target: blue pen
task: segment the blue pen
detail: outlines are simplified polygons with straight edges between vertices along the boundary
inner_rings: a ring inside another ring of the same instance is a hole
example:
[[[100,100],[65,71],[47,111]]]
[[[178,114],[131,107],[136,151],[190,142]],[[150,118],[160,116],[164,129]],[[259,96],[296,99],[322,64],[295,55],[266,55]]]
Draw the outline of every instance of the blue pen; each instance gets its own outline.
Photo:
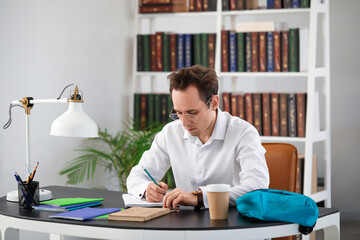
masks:
[[[20,190],[21,190],[23,194],[23,198],[28,206],[30,206],[30,204],[26,196],[26,194],[22,188],[20,186]],[[16,173],[14,174],[16,181],[17,179],[17,181],[22,183],[20,176]]]
[[[142,166],[142,167],[147,174],[154,183],[161,188],[160,186],[154,179],[146,169]]]
[[[31,202],[36,203],[34,199],[31,195],[27,188],[24,184],[20,176],[15,172],[15,174],[14,175],[16,180],[22,185],[23,189],[21,188],[20,188],[26,201],[28,206],[31,205],[28,202],[27,196],[30,197]],[[23,191],[24,188],[25,192]]]

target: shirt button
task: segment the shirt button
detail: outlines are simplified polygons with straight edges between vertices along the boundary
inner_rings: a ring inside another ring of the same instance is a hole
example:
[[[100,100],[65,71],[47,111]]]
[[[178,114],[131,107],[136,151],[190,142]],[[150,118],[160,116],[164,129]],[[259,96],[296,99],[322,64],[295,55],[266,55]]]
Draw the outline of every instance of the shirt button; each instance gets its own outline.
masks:
[[[143,194],[139,194],[139,197],[143,196],[141,195]]]

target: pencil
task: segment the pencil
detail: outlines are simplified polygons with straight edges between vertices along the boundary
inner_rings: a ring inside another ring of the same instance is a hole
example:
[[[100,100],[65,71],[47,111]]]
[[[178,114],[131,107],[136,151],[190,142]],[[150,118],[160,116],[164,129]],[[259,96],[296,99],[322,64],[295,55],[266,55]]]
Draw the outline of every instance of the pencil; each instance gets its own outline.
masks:
[[[160,186],[154,179],[151,175],[146,169],[146,167],[145,169],[142,165],[142,167],[147,174],[154,183],[161,188]]]

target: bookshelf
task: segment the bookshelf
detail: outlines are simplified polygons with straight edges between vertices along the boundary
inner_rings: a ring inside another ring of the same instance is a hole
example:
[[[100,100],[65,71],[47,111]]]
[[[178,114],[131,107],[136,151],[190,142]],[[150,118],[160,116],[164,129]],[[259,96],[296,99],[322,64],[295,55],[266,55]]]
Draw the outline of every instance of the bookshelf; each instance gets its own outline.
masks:
[[[268,9],[232,11],[222,11],[222,2],[218,0],[216,4],[217,10],[213,12],[160,13],[156,14],[138,14],[139,0],[137,0],[135,7],[135,29],[133,59],[132,93],[139,92],[167,92],[168,85],[166,77],[170,72],[137,72],[137,53],[136,34],[154,33],[158,31],[170,31],[178,33],[184,33],[182,22],[191,19],[193,26],[187,26],[189,33],[204,32],[216,32],[215,61],[215,68],[220,80],[220,94],[225,91],[264,92],[285,91],[296,92],[300,90],[307,93],[306,114],[306,126],[305,137],[283,137],[261,136],[262,142],[288,142],[297,146],[300,153],[304,153],[305,157],[303,189],[303,194],[311,197],[317,202],[325,201],[325,207],[331,207],[331,168],[330,103],[329,18],[329,0],[312,0],[310,8],[286,9]],[[235,30],[235,24],[240,21],[287,21],[292,28],[305,27],[309,29],[307,71],[303,72],[221,72],[221,30]],[[312,157],[314,153],[321,157],[322,171],[324,179],[324,188],[315,193],[311,193],[312,175]],[[211,26],[211,30],[204,30],[201,25],[205,18]],[[134,102],[132,97],[130,115],[133,115]]]

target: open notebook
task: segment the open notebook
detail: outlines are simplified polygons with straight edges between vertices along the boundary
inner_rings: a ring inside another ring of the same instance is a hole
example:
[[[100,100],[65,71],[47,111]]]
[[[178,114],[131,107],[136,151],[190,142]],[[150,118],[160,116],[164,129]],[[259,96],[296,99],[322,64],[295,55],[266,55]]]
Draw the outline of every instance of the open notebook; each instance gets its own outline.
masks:
[[[122,197],[124,202],[125,208],[134,207],[134,206],[141,207],[162,207],[163,203],[161,202],[148,202],[144,200],[135,197],[135,196],[128,194],[123,194]]]

